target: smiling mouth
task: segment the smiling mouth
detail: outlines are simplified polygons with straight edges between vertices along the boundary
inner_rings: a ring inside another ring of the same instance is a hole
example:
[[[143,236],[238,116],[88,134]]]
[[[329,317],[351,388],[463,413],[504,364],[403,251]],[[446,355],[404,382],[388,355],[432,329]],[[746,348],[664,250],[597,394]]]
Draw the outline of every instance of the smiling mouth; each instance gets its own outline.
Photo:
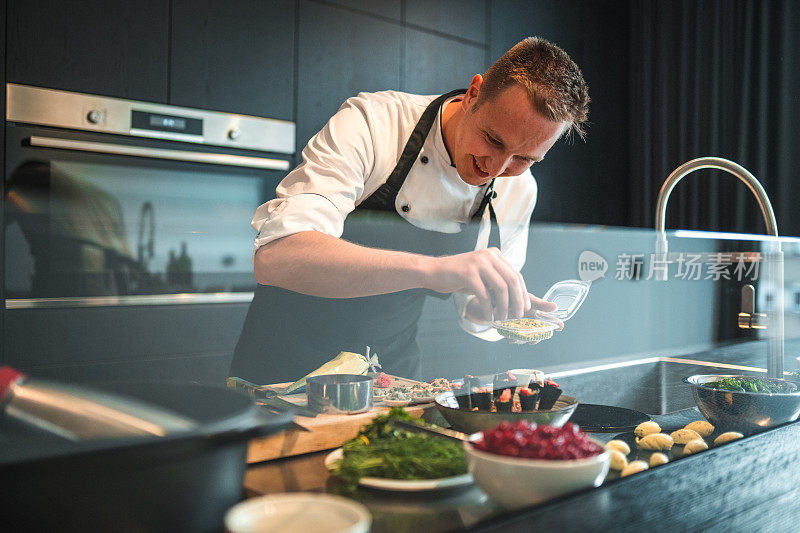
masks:
[[[477,160],[474,155],[473,157],[472,155],[473,168],[475,172],[475,174],[484,179],[489,177],[490,173],[485,171],[478,165]]]

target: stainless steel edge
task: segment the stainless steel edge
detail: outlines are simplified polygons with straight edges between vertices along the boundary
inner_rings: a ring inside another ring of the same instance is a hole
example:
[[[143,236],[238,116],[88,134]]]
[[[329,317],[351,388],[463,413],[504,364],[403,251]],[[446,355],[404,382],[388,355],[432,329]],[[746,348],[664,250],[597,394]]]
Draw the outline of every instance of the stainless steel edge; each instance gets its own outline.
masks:
[[[596,372],[657,362],[668,362],[699,366],[711,367],[754,372],[767,372],[765,368],[752,367],[748,366],[697,360],[674,357],[649,357],[632,360],[616,362],[607,364],[602,364],[556,372],[547,373],[548,377],[555,379],[580,375],[588,374]]]
[[[33,136],[29,138],[30,146],[39,147],[129,156],[202,163],[219,165],[266,169],[285,170],[289,169],[289,162],[284,160],[276,159],[225,154],[154,148],[87,141],[77,141],[68,139]]]
[[[6,85],[6,120],[16,122],[106,133],[164,138],[180,141],[289,154],[295,153],[295,124],[289,121],[190,108],[87,94],[10,83]],[[203,120],[203,136],[198,136],[169,132],[158,132],[132,129],[131,114],[133,110]],[[89,119],[90,112],[96,121]]]
[[[6,309],[12,310],[17,309],[68,308],[125,306],[182,305],[193,304],[248,303],[252,301],[254,292],[241,292],[239,293],[191,293],[151,295],[112,296],[90,297],[38,298],[20,299],[6,299]]]

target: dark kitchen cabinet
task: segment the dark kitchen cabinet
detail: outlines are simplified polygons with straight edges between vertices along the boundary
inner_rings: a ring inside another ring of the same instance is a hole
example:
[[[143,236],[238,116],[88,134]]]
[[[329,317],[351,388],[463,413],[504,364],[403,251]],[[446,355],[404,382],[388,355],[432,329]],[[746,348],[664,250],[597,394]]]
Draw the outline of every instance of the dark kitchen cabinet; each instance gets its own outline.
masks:
[[[332,0],[332,2],[341,6],[362,11],[376,15],[393,19],[397,21],[402,21],[402,9],[401,0]]]
[[[311,136],[320,130],[346,99],[363,91],[398,90],[400,86],[400,71],[403,30],[402,26],[327,5],[305,0],[300,3],[299,24],[299,48],[297,102],[297,147],[300,152]]]
[[[155,102],[167,102],[169,7],[169,0],[84,0],[80,2],[57,2],[45,0],[7,0],[7,81],[38,86]]]
[[[486,62],[486,51],[484,47],[456,41],[413,29],[407,27],[406,31],[402,91],[420,94],[441,94],[453,89],[466,88],[475,74],[482,74],[488,66]]]
[[[427,0],[406,0],[405,13],[405,19],[407,23],[450,35],[461,39],[483,44],[487,43],[487,0],[438,0],[434,2]]]
[[[295,1],[291,0],[218,2],[210,0],[172,0],[172,15],[169,92],[169,104],[289,120],[293,120],[294,92]]]

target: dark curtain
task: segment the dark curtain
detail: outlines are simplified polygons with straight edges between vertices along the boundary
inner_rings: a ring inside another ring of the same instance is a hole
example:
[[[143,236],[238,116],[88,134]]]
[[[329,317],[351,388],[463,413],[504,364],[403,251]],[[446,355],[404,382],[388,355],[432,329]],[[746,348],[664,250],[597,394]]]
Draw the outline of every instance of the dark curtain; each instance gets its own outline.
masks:
[[[733,160],[751,171],[765,188],[773,204],[780,234],[800,236],[800,220],[791,199],[800,198],[800,87],[800,0],[717,0],[673,1],[631,0],[631,20],[630,207],[630,225],[653,227],[656,196],[667,175],[682,163],[700,156],[719,156]],[[732,176],[717,171],[701,170],[684,179],[673,192],[668,206],[667,227],[757,233],[764,233],[764,226],[754,198],[744,185]]]
[[[766,189],[774,208],[780,234],[800,236],[800,217],[796,216],[793,199],[800,198],[800,89],[800,0],[745,0],[631,0],[631,77],[629,217],[632,226],[653,227],[657,193],[668,174],[685,161],[704,156],[720,156],[737,162],[754,174]],[[737,178],[719,171],[700,170],[683,179],[671,195],[667,211],[667,228],[676,228],[764,234],[766,228],[754,197]],[[723,341],[747,338],[749,332],[736,328],[742,282],[716,283],[717,295],[715,307],[716,340]],[[721,240],[720,251],[740,251],[753,245]]]

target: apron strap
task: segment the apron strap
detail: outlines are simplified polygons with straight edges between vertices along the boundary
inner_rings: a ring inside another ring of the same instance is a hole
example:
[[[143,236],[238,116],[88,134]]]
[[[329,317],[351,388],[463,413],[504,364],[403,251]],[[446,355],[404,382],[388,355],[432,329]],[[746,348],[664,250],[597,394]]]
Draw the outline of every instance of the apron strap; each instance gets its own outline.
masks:
[[[361,203],[359,207],[364,209],[393,210],[397,195],[403,184],[411,168],[416,160],[435,121],[437,113],[443,102],[454,96],[466,93],[466,89],[458,89],[439,96],[428,105],[412,132],[396,165],[386,182],[380,186],[377,190]]]
[[[491,205],[491,200],[497,197],[497,193],[493,189],[495,181],[494,177],[489,183],[485,191],[478,208],[471,218],[472,222],[479,222],[482,218],[487,206],[490,208],[490,212],[493,221],[495,220],[494,215],[494,211]]]

